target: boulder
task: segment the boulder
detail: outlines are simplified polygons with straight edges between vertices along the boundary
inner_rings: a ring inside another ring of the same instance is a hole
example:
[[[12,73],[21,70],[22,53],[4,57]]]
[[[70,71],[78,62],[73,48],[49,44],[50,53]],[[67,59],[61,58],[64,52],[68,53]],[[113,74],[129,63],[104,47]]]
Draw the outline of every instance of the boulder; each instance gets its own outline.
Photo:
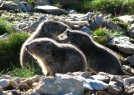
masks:
[[[127,15],[123,15],[125,16],[119,16],[118,18],[124,22],[127,23],[132,23],[134,20],[133,16]]]
[[[118,50],[127,54],[134,54],[134,44],[130,42],[130,38],[128,37],[123,36],[121,37],[115,37],[109,40],[107,44],[110,46],[112,46],[118,49]]]
[[[36,11],[39,11],[44,12],[49,14],[58,15],[67,14],[69,13],[65,10],[54,6],[47,5],[43,5],[45,6],[37,6],[33,9]]]
[[[35,87],[35,91],[41,94],[42,95],[42,94],[55,95],[65,95],[70,93],[72,95],[82,95],[84,92],[83,86],[83,82],[76,79],[70,77],[66,78],[58,78],[49,77],[45,78],[42,82],[41,80],[38,85]]]

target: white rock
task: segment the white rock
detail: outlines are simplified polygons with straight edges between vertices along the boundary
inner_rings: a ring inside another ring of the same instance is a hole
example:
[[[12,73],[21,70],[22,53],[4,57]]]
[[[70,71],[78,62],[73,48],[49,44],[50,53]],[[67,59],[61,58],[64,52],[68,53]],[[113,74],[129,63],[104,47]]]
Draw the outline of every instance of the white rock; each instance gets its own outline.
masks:
[[[118,17],[119,19],[126,23],[130,23],[134,21],[134,20],[133,16],[126,15]]]

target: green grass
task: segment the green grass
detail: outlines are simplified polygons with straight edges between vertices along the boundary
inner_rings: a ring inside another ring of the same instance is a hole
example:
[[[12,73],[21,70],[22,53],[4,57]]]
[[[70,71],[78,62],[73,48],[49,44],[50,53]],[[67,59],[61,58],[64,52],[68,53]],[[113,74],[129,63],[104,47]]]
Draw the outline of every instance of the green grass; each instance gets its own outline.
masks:
[[[108,39],[113,37],[122,36],[122,33],[117,30],[111,30],[104,28],[100,28],[96,30],[95,30],[92,35],[93,39],[97,42],[104,45],[107,43]]]
[[[12,70],[13,76],[23,78],[28,78],[38,74],[42,74],[38,72],[38,71],[31,67],[27,68],[22,68],[24,69],[20,68],[13,68],[13,72]]]
[[[134,13],[134,10],[132,10],[134,7],[134,0],[93,0],[91,3],[93,9],[97,11],[101,11],[103,13],[111,13],[113,15],[130,14]]]
[[[76,11],[84,13],[91,11],[100,12],[106,14],[118,15],[127,14],[133,14],[134,12],[134,0],[83,0],[82,2],[71,5],[71,7],[75,9]]]
[[[0,39],[0,68],[1,66],[0,71],[6,70],[7,71],[11,69],[13,65],[14,66],[18,66],[16,67],[20,66],[19,61],[19,56],[21,55],[19,55],[21,47],[25,40],[29,37],[28,34],[24,33],[11,33],[7,39]]]
[[[2,18],[0,18],[0,35],[4,34],[5,33],[9,33],[13,32],[11,28],[11,23],[9,23],[6,19]]]

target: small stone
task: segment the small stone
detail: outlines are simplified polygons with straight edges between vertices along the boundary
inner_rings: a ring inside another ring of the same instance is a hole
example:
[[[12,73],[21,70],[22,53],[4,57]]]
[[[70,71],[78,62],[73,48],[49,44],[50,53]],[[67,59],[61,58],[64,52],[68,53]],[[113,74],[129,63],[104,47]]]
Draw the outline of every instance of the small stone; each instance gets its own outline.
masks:
[[[0,79],[0,86],[3,88],[8,87],[10,80],[8,79]]]
[[[134,23],[132,24],[131,25],[129,28],[130,31],[133,31],[134,29]]]
[[[134,55],[132,56],[128,56],[126,59],[127,63],[128,62],[132,65],[134,65]]]
[[[86,71],[87,72],[82,72],[80,75],[80,76],[85,78],[89,78],[91,74],[90,72]]]
[[[133,29],[130,33],[129,31],[129,37],[134,38],[134,31]]]
[[[92,34],[92,32],[89,27],[85,26],[83,27],[82,27],[81,31],[82,31],[90,35]]]
[[[31,88],[30,86],[25,83],[21,83],[20,85],[19,83],[18,89],[20,89],[20,91],[26,91]]]

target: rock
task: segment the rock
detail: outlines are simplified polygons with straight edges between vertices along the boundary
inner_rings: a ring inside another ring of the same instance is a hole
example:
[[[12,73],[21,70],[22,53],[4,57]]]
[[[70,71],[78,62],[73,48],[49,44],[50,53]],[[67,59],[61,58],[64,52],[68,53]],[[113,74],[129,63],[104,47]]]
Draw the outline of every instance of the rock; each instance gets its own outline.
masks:
[[[134,92],[134,77],[129,77],[131,78],[125,78],[124,81],[124,88],[126,93],[129,94],[133,94]]]
[[[134,29],[134,23],[132,24],[131,25],[129,28],[130,31],[133,31]]]
[[[122,91],[123,90],[121,86],[120,88],[120,84],[119,86],[118,83],[114,81],[110,81],[108,89],[108,93],[109,92],[115,95],[119,95]]]
[[[103,90],[107,89],[109,85],[101,81],[96,80],[87,78],[88,79],[82,79],[85,81],[83,86],[84,86],[85,89],[92,90]]]
[[[86,71],[87,72],[82,72],[80,75],[80,76],[85,78],[89,78],[91,74],[90,72]]]
[[[124,70],[128,72],[130,75],[134,75],[134,69],[129,66],[125,65],[123,65]]]
[[[8,10],[6,11],[12,10],[16,11],[18,8],[19,10],[19,8],[18,4],[17,4],[12,1],[2,1],[2,5],[1,3],[0,7],[1,5],[0,9]]]
[[[91,22],[88,24],[90,24],[90,28],[93,30],[94,30],[102,26],[104,20],[103,15],[99,14],[101,15],[96,15],[92,17]]]
[[[118,17],[119,19],[126,23],[130,23],[134,22],[134,20],[133,16],[126,15]]]
[[[42,11],[43,13],[43,11],[49,14],[58,15],[67,14],[69,13],[65,10],[54,6],[46,5],[44,6],[37,6],[33,9],[36,11]]]
[[[89,27],[85,26],[83,27],[82,27],[81,31],[85,32],[90,35],[92,34],[92,32]]]
[[[134,65],[134,55],[132,56],[128,56],[126,59],[127,63],[128,62],[132,65]]]
[[[0,79],[0,86],[3,88],[10,86],[9,85],[10,80],[8,79]]]
[[[80,0],[50,0],[53,4],[57,4],[58,3],[64,6],[66,6],[71,5],[76,3],[80,3]]]
[[[129,37],[134,38],[134,29],[133,31],[129,32]]]
[[[33,22],[30,27],[30,32],[33,32],[37,29],[38,25],[42,22],[40,21],[35,21],[37,22]]]
[[[103,75],[92,75],[91,77],[96,80],[102,81],[106,83],[109,83],[110,79],[110,77]]]
[[[0,39],[6,39],[7,38],[9,34],[7,33],[2,34],[4,35],[0,35]]]
[[[35,91],[41,94],[45,94],[60,95],[64,95],[70,93],[73,95],[82,95],[84,92],[83,86],[83,82],[73,78],[68,78],[70,77],[66,78],[54,78],[52,77],[48,78],[49,77],[45,78],[42,82],[38,82],[40,83],[35,87]]]
[[[115,37],[108,41],[108,45],[111,46],[116,47],[118,50],[127,54],[134,54],[134,44],[130,42],[130,38],[128,37],[123,36],[121,37]]]
[[[121,27],[120,27],[114,22],[109,20],[105,20],[103,23],[103,27],[105,27],[109,29],[121,30],[119,31],[124,32],[126,32],[122,30]]]
[[[20,29],[23,29],[25,27],[30,25],[27,23],[20,23],[16,26]]]
[[[104,91],[97,91],[96,95],[113,95],[109,93]]]
[[[27,91],[31,88],[28,84],[24,83],[20,83],[18,87],[19,90],[22,91]]]

